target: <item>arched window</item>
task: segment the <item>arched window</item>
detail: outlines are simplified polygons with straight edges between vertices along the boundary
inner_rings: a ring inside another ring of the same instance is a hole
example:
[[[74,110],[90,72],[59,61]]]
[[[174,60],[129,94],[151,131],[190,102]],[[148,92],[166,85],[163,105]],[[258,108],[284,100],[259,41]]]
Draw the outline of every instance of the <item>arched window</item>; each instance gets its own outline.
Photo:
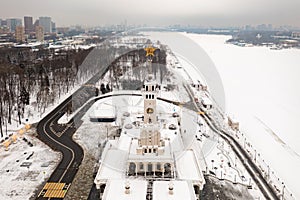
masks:
[[[153,171],[153,167],[151,163],[149,163],[147,169],[148,167],[147,171],[149,172],[152,172]]]
[[[159,163],[157,163],[156,169],[159,170],[161,170],[161,164]]]
[[[141,170],[145,169],[144,168],[144,164],[142,163],[140,163],[139,168]]]
[[[165,175],[169,175],[170,177],[171,173],[171,164],[169,163],[165,163],[164,166]]]
[[[130,162],[129,167],[129,171],[128,169],[129,175],[134,175],[136,170],[136,164],[134,162]]]

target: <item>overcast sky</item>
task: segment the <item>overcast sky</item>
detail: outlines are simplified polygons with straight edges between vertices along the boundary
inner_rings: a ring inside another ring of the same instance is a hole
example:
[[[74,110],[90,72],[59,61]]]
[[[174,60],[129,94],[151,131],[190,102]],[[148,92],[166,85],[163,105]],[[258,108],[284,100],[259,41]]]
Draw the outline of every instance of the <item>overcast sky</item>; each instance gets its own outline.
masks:
[[[51,16],[58,26],[71,25],[96,25],[119,24],[127,20],[127,24],[145,24],[153,26],[157,26],[175,24],[206,25],[219,26],[230,26],[252,24],[258,24],[291,25],[300,27],[300,0],[154,0],[150,1],[142,0],[1,0],[0,14],[0,18],[4,18],[16,17],[23,18],[24,14],[37,18],[40,16]]]

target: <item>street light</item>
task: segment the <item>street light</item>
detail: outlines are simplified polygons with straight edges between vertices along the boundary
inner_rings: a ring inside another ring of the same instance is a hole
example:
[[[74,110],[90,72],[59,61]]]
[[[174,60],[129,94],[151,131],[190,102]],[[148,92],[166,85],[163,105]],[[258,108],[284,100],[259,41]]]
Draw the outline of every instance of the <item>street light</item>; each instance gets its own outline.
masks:
[[[237,162],[236,164],[237,160],[237,156],[235,154],[235,167],[237,166]]]
[[[282,200],[284,200],[284,192],[285,186],[283,181],[282,183],[283,186],[282,191]]]
[[[108,140],[108,126],[106,124],[105,128],[106,126],[106,140]]]

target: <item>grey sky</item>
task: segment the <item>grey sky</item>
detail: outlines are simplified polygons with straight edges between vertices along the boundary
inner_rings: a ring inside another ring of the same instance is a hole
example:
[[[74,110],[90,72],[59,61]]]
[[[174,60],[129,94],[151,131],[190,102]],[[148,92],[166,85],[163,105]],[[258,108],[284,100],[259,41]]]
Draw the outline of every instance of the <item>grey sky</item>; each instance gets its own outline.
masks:
[[[33,16],[35,18],[42,16],[51,16],[58,26],[79,24],[84,25],[94,25],[117,24],[125,21],[129,24],[165,25],[174,24],[208,25],[219,26],[271,23],[275,25],[291,25],[300,27],[300,0],[154,0],[150,1],[142,0],[1,0],[0,14],[0,18],[18,17],[21,18],[25,15]]]

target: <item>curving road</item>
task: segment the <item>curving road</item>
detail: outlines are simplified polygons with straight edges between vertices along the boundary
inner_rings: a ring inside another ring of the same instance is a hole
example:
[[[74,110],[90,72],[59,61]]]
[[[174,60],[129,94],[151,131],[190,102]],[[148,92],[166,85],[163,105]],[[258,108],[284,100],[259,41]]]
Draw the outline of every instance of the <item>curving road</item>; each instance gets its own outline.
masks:
[[[78,170],[78,168],[82,161],[84,153],[81,147],[76,143],[72,140],[72,136],[75,132],[76,128],[73,121],[63,125],[58,124],[58,119],[66,113],[68,105],[72,102],[73,94],[63,102],[56,108],[39,122],[37,126],[38,137],[49,146],[53,149],[62,153],[62,158],[60,162],[54,171],[51,175],[47,182],[64,183],[68,185],[72,182]],[[43,195],[40,193],[37,199],[43,199]],[[81,89],[78,92],[80,93]]]
[[[84,153],[82,148],[75,142],[72,139],[73,134],[76,132],[77,128],[75,125],[79,125],[81,124],[80,120],[83,114],[79,112],[77,115],[66,124],[58,124],[58,120],[63,116],[72,105],[74,100],[81,99],[78,103],[77,101],[75,106],[80,107],[90,98],[95,95],[95,88],[89,86],[93,85],[100,80],[108,69],[108,67],[102,67],[99,72],[88,81],[85,85],[81,87],[73,94],[65,100],[51,112],[38,123],[37,128],[38,137],[45,143],[53,149],[62,153],[62,158],[60,162],[54,171],[51,175],[47,182],[61,183],[65,183],[64,192],[66,192],[69,186],[72,182],[75,176],[82,161]],[[36,199],[51,199],[48,197],[43,197],[46,192],[45,187],[38,195]],[[52,198],[55,199],[63,199],[61,198]],[[54,194],[50,196],[55,196]]]
[[[273,188],[264,177],[260,170],[257,166],[252,160],[244,148],[226,131],[222,129],[220,129],[214,119],[209,116],[194,100],[192,93],[188,85],[187,87],[186,85],[186,89],[190,96],[193,105],[189,105],[189,108],[201,113],[202,113],[201,116],[205,121],[211,129],[213,131],[225,140],[231,147],[246,169],[254,181],[260,189],[264,196],[267,200],[279,200],[280,198],[277,194],[275,190]],[[190,107],[192,106],[193,108]]]
[[[78,170],[78,168],[82,161],[84,153],[81,147],[72,140],[72,135],[75,133],[77,124],[81,124],[81,118],[94,103],[94,102],[107,97],[127,95],[134,96],[141,96],[141,94],[137,94],[125,92],[114,94],[112,93],[95,98],[87,102],[67,124],[63,125],[58,124],[58,119],[67,111],[67,107],[74,97],[86,89],[86,87],[82,87],[73,95],[68,98],[42,120],[38,123],[37,129],[40,139],[50,146],[52,148],[63,153],[62,154],[63,158],[47,182],[66,183],[67,185],[71,184]],[[252,161],[247,153],[229,134],[224,131],[219,129],[212,119],[206,114],[201,115],[213,131],[217,133],[230,144],[232,148],[243,163],[247,170],[263,193],[266,199],[279,199],[276,193],[264,178],[257,166]],[[175,102],[160,98],[158,99],[178,105],[181,103]],[[194,102],[195,107],[199,112],[202,109]],[[46,199],[41,194],[43,190],[36,199]]]
[[[109,65],[100,67],[100,71],[88,81],[73,94],[64,101],[38,123],[37,128],[38,137],[45,143],[53,149],[62,153],[62,159],[58,165],[39,194],[38,194],[36,199],[63,199],[79,168],[83,159],[84,153],[82,148],[77,143],[72,140],[72,135],[76,132],[77,128],[82,123],[81,118],[91,106],[96,101],[102,98],[105,98],[114,95],[105,95],[89,101],[88,100],[95,95],[95,88],[90,86],[95,85],[104,75],[108,71]],[[67,124],[59,124],[58,121],[74,104],[76,109],[83,106]],[[137,50],[131,51],[127,50],[117,58],[114,58],[115,60],[126,54],[129,54]],[[64,184],[60,188],[59,184]],[[116,96],[123,94],[115,94]],[[49,184],[51,185],[49,190]]]
[[[56,108],[39,122],[37,126],[37,130],[39,138],[53,149],[62,153],[62,158],[56,169],[51,175],[47,182],[62,183],[66,185],[62,191],[66,192],[68,187],[72,182],[82,161],[84,153],[82,148],[76,143],[72,139],[73,134],[75,133],[78,125],[80,126],[82,117],[95,101],[112,96],[129,95],[140,96],[140,94],[125,93],[119,94],[110,94],[98,97],[90,101],[87,100],[95,95],[94,88],[83,86],[72,95],[64,101]],[[232,148],[243,163],[252,178],[260,188],[266,199],[279,199],[276,193],[264,178],[257,166],[252,161],[247,153],[238,143],[235,139],[223,130],[219,129],[212,119],[207,114],[201,115],[213,131],[217,133],[230,144]],[[83,97],[83,101],[76,106],[81,106],[88,101],[67,124],[58,124],[58,120],[65,114],[72,103],[74,99],[78,99]],[[100,71],[85,84],[87,85],[93,85],[104,75],[108,67],[102,67]],[[44,186],[42,191],[38,194],[37,199],[51,199],[49,197],[44,196],[46,190]],[[183,105],[190,108],[193,107],[196,111],[202,111],[194,101],[192,105]],[[178,105],[181,103],[162,99],[160,99]],[[63,199],[63,197],[61,198],[53,197],[52,199]],[[186,89],[190,93],[189,88]]]

